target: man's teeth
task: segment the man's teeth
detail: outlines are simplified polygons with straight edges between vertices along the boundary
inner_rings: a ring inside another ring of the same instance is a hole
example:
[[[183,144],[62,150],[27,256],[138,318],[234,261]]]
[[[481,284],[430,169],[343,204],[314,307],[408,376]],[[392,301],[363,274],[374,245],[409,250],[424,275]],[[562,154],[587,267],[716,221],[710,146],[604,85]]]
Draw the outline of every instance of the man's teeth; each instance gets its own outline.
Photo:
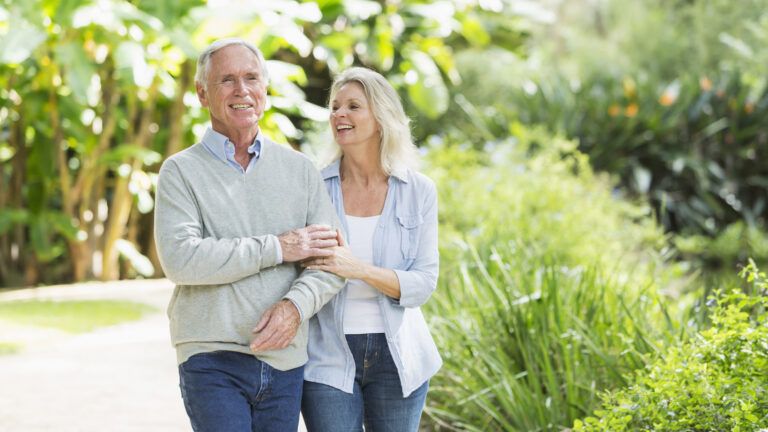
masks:
[[[250,108],[250,105],[244,104],[234,104],[230,106],[235,109],[246,109]]]

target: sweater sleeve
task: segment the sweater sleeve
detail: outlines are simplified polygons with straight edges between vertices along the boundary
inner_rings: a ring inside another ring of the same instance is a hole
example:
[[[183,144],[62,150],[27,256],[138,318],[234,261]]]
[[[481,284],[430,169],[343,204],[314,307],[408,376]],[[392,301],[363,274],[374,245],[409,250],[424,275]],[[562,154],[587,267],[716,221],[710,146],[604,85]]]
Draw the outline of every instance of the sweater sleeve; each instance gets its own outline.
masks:
[[[401,296],[399,300],[392,299],[393,303],[397,304],[402,307],[419,307],[427,301],[436,288],[439,269],[438,230],[438,213],[437,192],[434,184],[430,181],[425,189],[422,214],[424,220],[418,244],[418,248],[415,260],[408,270],[394,270],[400,284]]]
[[[231,283],[257,273],[261,270],[278,264],[279,241],[276,236],[270,235],[234,238],[219,238],[203,237],[203,226],[197,201],[184,178],[184,174],[176,161],[168,159],[161,168],[157,186],[155,216],[155,237],[160,262],[167,277],[176,284],[187,285],[202,285]]]
[[[299,309],[302,321],[307,320],[317,313],[335,295],[339,292],[346,282],[344,278],[328,272],[305,269],[293,283],[289,291],[284,298],[292,301]],[[316,169],[307,162],[308,176],[308,216],[307,225],[316,224],[330,225],[337,229],[341,226],[326,190],[324,183]]]

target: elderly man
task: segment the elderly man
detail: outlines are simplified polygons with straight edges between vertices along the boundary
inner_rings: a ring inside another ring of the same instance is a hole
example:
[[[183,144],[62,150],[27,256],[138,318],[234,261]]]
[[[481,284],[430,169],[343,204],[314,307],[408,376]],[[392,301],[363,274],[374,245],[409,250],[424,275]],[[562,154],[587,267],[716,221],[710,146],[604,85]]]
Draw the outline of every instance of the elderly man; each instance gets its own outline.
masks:
[[[318,172],[302,154],[268,140],[261,132],[258,123],[264,112],[267,95],[268,76],[263,55],[256,47],[240,39],[217,40],[199,56],[195,83],[200,103],[210,111],[211,124],[202,141],[166,160],[160,171],[157,192],[155,236],[161,263],[167,277],[177,284],[168,308],[172,341],[177,351],[182,398],[195,431],[297,431],[304,365],[307,360],[307,322],[344,284],[341,278],[322,271],[302,270],[294,263],[313,256],[331,256],[331,247],[337,245],[336,234],[337,219]]]

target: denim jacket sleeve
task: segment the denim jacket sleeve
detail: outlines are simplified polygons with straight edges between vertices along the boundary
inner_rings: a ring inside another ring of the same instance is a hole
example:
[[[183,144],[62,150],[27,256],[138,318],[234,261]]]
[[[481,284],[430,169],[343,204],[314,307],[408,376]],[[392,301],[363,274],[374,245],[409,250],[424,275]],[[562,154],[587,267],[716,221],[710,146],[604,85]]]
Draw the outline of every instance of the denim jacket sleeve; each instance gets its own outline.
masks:
[[[414,260],[405,270],[394,269],[399,281],[401,295],[399,300],[392,299],[394,303],[402,307],[419,307],[427,301],[436,288],[439,268],[438,237],[438,211],[437,192],[434,183],[424,175],[418,175],[418,181],[413,181],[413,186],[418,188],[417,194],[420,198],[420,210],[416,218],[404,219],[399,219],[400,228],[406,232],[410,230],[417,230],[418,236],[410,241],[416,241],[416,245],[409,245],[416,248]]]

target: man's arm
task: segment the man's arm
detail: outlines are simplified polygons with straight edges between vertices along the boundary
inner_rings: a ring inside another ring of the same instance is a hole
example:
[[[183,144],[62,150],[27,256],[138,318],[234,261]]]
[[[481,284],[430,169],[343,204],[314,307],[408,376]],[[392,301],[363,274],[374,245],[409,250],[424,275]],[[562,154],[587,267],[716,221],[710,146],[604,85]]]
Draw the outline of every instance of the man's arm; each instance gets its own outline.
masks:
[[[224,284],[236,281],[283,262],[298,261],[309,256],[326,254],[332,251],[322,249],[326,244],[335,246],[335,232],[331,228],[318,225],[289,231],[279,236],[269,235],[219,239],[203,236],[203,227],[197,201],[189,189],[177,164],[172,161],[163,164],[158,181],[155,214],[155,234],[159,257],[166,276],[176,284],[191,285]]]
[[[300,324],[315,315],[344,285],[346,280],[334,274],[316,270],[305,269],[293,283],[289,291],[281,300],[266,311],[253,331],[255,336],[251,343],[251,349],[256,352],[285,348],[293,339]],[[325,224],[330,222],[333,227],[340,227],[339,221],[319,173],[309,166],[309,224]],[[338,245],[334,235],[333,244],[323,251],[327,255],[333,254],[331,247]]]

